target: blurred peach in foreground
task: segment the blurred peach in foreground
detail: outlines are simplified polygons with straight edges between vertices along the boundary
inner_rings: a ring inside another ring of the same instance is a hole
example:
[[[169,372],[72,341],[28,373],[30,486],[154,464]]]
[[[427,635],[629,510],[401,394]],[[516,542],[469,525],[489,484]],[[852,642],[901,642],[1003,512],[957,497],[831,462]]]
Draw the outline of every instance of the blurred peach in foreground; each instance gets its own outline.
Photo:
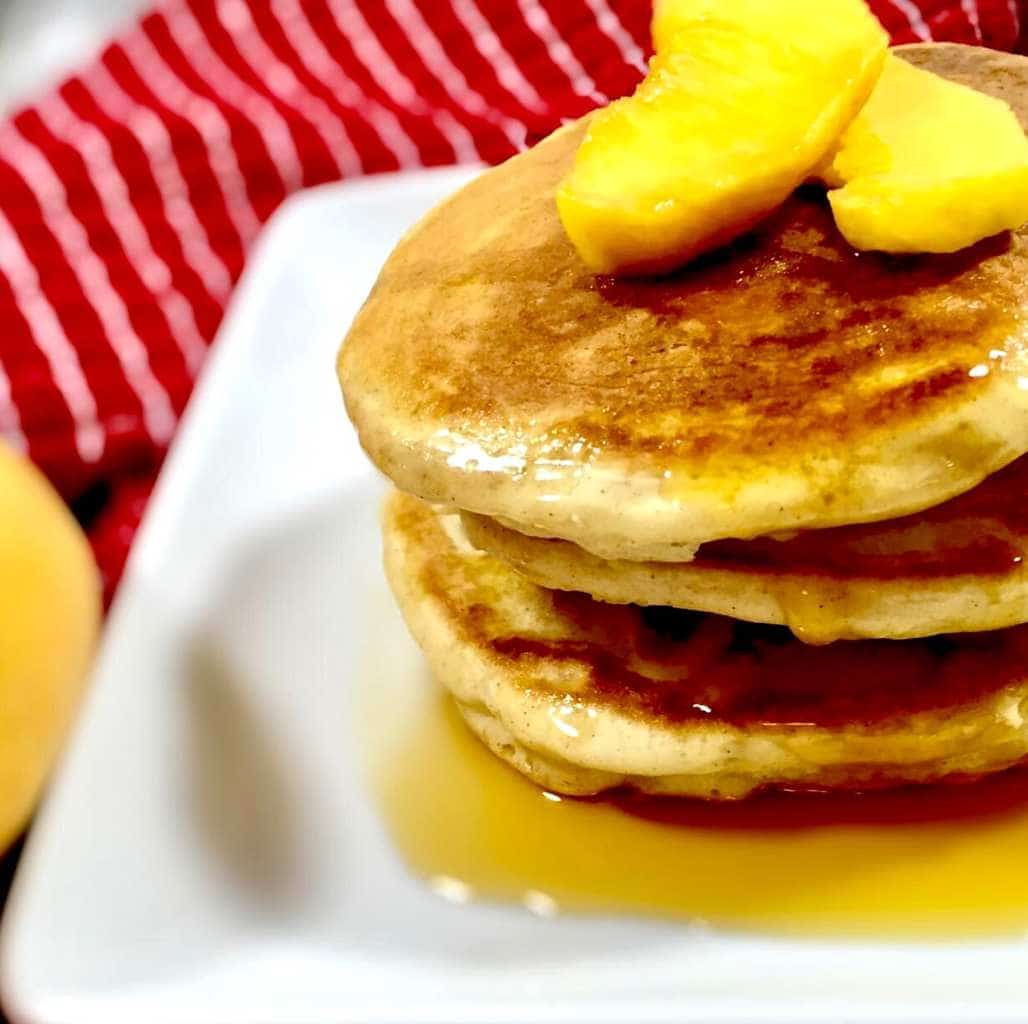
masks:
[[[0,697],[0,847],[5,847],[16,837],[32,813],[56,759],[76,709],[95,646],[101,615],[99,576],[86,537],[56,492],[33,465],[0,443]]]

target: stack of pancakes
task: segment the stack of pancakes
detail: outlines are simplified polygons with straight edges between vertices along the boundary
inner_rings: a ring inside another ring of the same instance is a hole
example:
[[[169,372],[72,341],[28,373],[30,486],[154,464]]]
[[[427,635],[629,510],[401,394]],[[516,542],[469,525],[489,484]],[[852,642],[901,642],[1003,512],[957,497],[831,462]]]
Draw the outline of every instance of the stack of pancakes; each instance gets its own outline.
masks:
[[[733,799],[761,787],[857,788],[976,777],[1028,758],[1028,506],[1028,330],[1024,276],[1028,263],[1028,231],[994,237],[955,254],[896,257],[851,251],[834,226],[822,190],[801,190],[748,237],[669,277],[629,281],[594,277],[584,268],[559,224],[553,198],[585,129],[580,121],[480,178],[428,215],[393,252],[341,351],[339,369],[348,411],[372,460],[401,488],[388,501],[384,524],[387,573],[410,628],[471,727],[501,757],[550,790],[583,795],[622,785],[649,792]],[[901,48],[904,59],[1005,100],[1028,122],[1028,59],[952,44]]]

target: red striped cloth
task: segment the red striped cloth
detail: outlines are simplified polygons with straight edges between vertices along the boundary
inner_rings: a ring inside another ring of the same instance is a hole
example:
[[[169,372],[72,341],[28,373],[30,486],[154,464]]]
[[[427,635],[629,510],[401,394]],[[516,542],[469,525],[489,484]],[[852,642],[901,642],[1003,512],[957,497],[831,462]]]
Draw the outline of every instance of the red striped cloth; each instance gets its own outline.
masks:
[[[254,237],[282,199],[299,188],[362,174],[471,160],[499,161],[552,130],[559,122],[633,89],[649,51],[649,4],[638,0],[168,0],[109,45],[92,64],[0,127],[0,433],[31,456],[88,519],[109,588],[116,579],[151,485]],[[896,41],[948,39],[1013,49],[1020,35],[1020,0],[877,0],[872,5]]]

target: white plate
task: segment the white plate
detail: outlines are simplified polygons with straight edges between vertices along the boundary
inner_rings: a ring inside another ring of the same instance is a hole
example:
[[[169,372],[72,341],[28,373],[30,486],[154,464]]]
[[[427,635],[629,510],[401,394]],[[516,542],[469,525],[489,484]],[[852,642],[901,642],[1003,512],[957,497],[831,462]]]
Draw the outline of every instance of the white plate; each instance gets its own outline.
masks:
[[[418,656],[392,609],[380,572],[375,508],[381,491],[345,421],[331,367],[337,343],[391,245],[419,214],[466,179],[468,171],[446,170],[318,189],[289,202],[274,219],[246,275],[147,515],[107,631],[93,689],[72,748],[29,842],[6,917],[0,966],[5,1007],[17,1020],[109,1024],[177,1022],[413,1022],[880,1021],[1025,1021],[1028,947],[1020,942],[941,946],[804,943],[733,937],[643,921],[572,918],[541,920],[509,907],[450,907],[409,877],[388,842],[361,775],[354,739],[363,727],[352,683],[373,668],[402,691],[394,706],[415,713],[424,682]]]

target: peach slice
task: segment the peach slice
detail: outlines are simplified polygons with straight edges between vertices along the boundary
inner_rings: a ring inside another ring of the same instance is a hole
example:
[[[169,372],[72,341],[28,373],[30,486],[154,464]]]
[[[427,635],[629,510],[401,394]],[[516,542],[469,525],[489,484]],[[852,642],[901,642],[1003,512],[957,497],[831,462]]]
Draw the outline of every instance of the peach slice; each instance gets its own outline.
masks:
[[[893,252],[951,252],[1028,221],[1028,141],[1013,111],[1002,101],[918,68],[891,54],[869,101],[844,134],[837,152],[821,176],[830,185],[842,185],[828,194],[836,222],[847,241],[857,249]]]
[[[637,274],[667,271],[743,233],[780,204],[836,148],[839,137],[870,95],[886,56],[887,35],[861,0],[671,0],[659,6],[654,24],[658,50],[648,74],[633,96],[615,102],[592,117],[572,169],[558,189],[557,206],[564,228],[587,266],[596,272]]]

